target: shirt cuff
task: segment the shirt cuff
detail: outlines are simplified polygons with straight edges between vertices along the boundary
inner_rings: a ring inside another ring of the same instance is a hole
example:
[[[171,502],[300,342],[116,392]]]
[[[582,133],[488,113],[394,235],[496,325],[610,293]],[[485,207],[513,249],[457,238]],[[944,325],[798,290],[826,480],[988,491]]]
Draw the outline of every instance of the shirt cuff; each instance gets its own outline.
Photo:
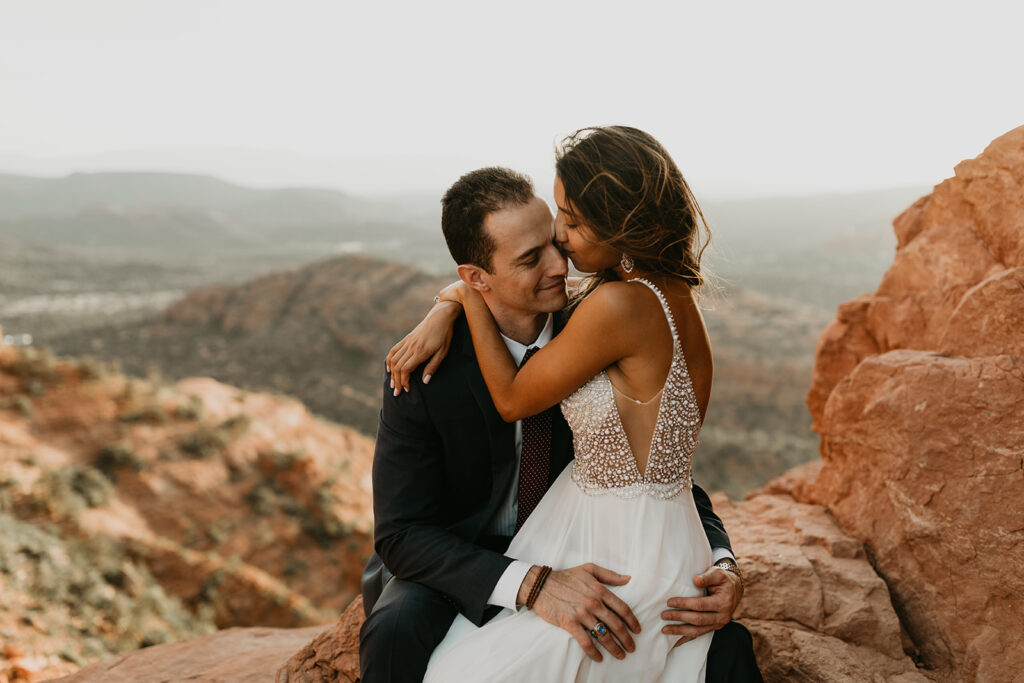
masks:
[[[515,611],[518,594],[522,584],[533,564],[514,559],[508,566],[497,582],[487,602],[488,604],[503,607]]]
[[[713,549],[713,560],[712,564],[716,563],[724,558],[728,558],[736,562],[736,559],[733,553],[729,549],[722,547]]]

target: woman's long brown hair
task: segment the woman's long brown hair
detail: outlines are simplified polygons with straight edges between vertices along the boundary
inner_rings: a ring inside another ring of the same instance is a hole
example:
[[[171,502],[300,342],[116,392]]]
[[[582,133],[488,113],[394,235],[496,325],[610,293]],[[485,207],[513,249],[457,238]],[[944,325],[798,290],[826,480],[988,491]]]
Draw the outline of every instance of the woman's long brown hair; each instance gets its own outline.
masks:
[[[650,135],[638,129],[624,126],[606,126],[581,129],[563,139],[556,153],[556,174],[563,184],[571,220],[584,222],[601,243],[612,247],[633,259],[636,267],[644,271],[678,277],[695,290],[705,284],[701,269],[701,259],[710,239],[710,232],[700,208],[681,172],[664,147]],[[582,289],[577,301],[604,281],[618,279],[612,270],[596,273]]]

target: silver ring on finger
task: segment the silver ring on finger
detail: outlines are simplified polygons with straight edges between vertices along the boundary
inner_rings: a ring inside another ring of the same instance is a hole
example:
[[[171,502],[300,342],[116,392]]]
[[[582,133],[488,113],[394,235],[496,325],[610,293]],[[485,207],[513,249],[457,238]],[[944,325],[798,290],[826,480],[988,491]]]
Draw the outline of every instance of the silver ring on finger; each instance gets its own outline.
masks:
[[[608,629],[606,625],[602,622],[598,621],[594,626],[589,632],[592,637],[598,639],[608,634]]]

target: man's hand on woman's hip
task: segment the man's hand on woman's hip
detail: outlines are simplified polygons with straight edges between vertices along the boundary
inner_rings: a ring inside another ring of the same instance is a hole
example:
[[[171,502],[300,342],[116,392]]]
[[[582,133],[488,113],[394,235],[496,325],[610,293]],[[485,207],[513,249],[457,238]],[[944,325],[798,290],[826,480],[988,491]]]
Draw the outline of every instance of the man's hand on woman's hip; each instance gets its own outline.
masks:
[[[604,585],[625,585],[631,578],[587,562],[576,567],[551,572],[533,606],[534,611],[544,620],[569,632],[592,660],[600,662],[603,658],[595,642],[605,648],[612,656],[622,659],[636,648],[630,632],[640,633],[640,624],[629,606]],[[541,568],[534,566],[524,580],[519,593],[519,603],[524,605]],[[599,627],[602,623],[606,628],[602,631]]]
[[[707,633],[720,629],[729,623],[742,598],[743,592],[743,583],[739,573],[716,567],[712,567],[705,572],[694,577],[693,582],[696,587],[706,589],[707,595],[683,598],[684,597],[669,598],[668,609],[661,614],[665,621],[676,622],[662,627],[662,633],[680,636],[675,645],[679,645]]]

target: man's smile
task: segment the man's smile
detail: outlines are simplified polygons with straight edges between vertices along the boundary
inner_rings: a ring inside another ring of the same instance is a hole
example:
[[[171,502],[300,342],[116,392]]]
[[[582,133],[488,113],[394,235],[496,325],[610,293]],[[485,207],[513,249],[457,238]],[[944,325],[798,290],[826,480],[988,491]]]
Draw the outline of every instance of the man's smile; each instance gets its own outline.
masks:
[[[551,291],[557,289],[564,289],[566,284],[565,278],[562,278],[557,281],[551,284],[544,287],[539,288],[538,291]]]

